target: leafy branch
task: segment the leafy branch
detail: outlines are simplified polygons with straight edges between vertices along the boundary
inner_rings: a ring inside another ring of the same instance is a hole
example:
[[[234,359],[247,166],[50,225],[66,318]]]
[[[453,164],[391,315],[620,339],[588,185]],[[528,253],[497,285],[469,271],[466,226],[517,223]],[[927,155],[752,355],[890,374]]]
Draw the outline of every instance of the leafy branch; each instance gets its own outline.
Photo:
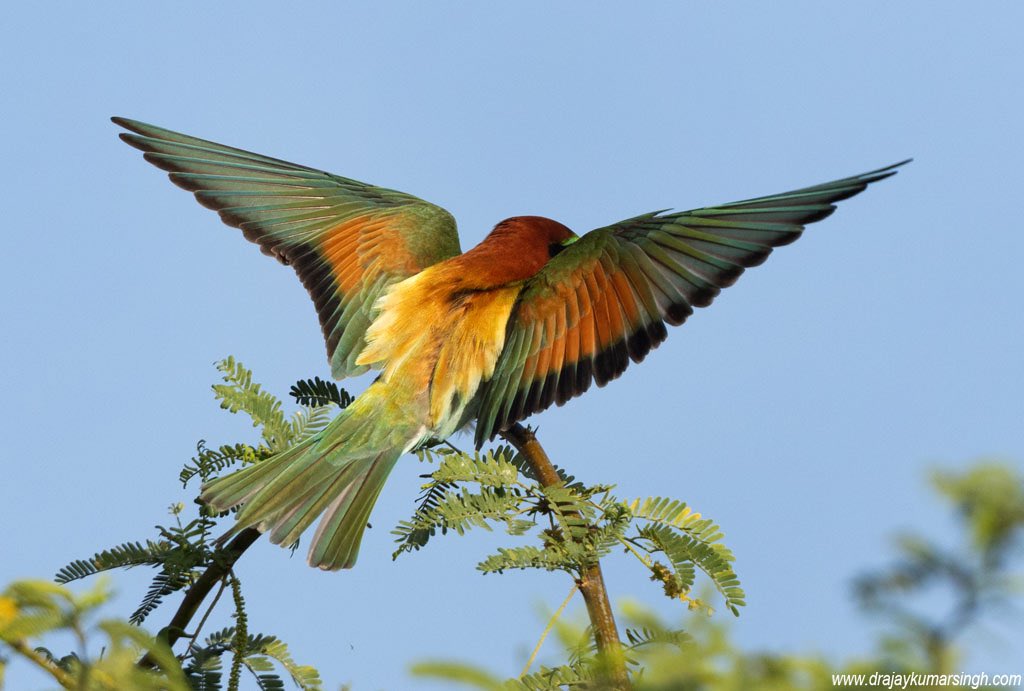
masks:
[[[229,655],[231,660],[226,689],[237,690],[243,669],[252,675],[260,689],[284,688],[274,665],[282,667],[300,688],[314,690],[322,686],[315,668],[295,664],[284,642],[270,635],[248,633],[248,614],[240,583],[232,567],[261,534],[255,529],[244,529],[224,545],[214,537],[225,529],[219,522],[231,512],[217,513],[197,503],[197,517],[183,521],[184,503],[176,503],[169,508],[175,524],[156,527],[157,539],[124,543],[85,558],[76,560],[59,570],[55,578],[60,585],[113,569],[148,566],[158,570],[140,604],[130,618],[131,624],[140,625],[169,595],[184,590],[186,594],[167,625],[162,628],[138,664],[139,670],[159,670],[166,676],[169,661],[159,651],[168,650],[183,637],[189,639],[186,649],[172,660],[175,667],[182,668],[189,688],[210,691],[222,689],[222,656]],[[321,430],[329,422],[333,408],[345,405],[352,399],[346,392],[317,379],[300,382],[292,389],[301,409],[286,417],[281,401],[253,381],[251,372],[231,357],[217,363],[223,382],[212,387],[216,398],[227,411],[246,413],[261,432],[262,444],[239,443],[208,447],[204,441],[198,442],[196,455],[182,466],[178,479],[186,489],[197,477],[200,485],[237,466],[257,463]],[[235,626],[200,641],[201,632],[226,588],[231,591]],[[202,610],[199,624],[191,633],[186,629]],[[211,603],[203,607],[211,592],[216,591]]]
[[[564,669],[546,671],[536,683],[568,683],[567,679],[601,678],[619,688],[629,687],[625,653],[616,628],[600,568],[600,560],[618,546],[639,559],[667,596],[710,613],[712,609],[691,594],[698,569],[705,574],[723,597],[727,608],[736,615],[745,598],[732,566],[734,556],[721,542],[721,528],[678,501],[656,497],[626,502],[613,496],[613,485],[584,485],[551,464],[532,431],[517,425],[505,433],[516,449],[505,447],[483,453],[464,453],[452,447],[420,450],[420,459],[436,463],[436,470],[426,475],[419,504],[410,519],[400,522],[394,531],[398,545],[393,557],[423,548],[435,534],[463,533],[474,527],[490,530],[500,526],[509,536],[534,539],[532,543],[502,547],[478,563],[477,569],[486,574],[516,569],[536,569],[567,572],[583,595],[590,616],[597,658],[584,656]],[[659,632],[627,631],[627,648],[655,642],[686,642],[685,631]],[[518,681],[530,679],[526,669]],[[655,560],[661,555],[669,565]]]
[[[478,569],[486,574],[515,569],[560,570],[577,577],[587,568],[619,546],[639,559],[670,596],[694,604],[687,595],[693,588],[697,569],[703,572],[722,595],[728,609],[736,615],[745,598],[732,566],[734,555],[721,541],[722,531],[716,523],[691,510],[684,502],[656,497],[625,502],[611,495],[612,485],[584,485],[563,474],[555,485],[543,485],[524,473],[523,455],[505,447],[485,452],[466,453],[450,448],[419,450],[421,460],[436,463],[436,469],[424,477],[420,502],[410,519],[401,521],[393,531],[398,546],[392,557],[423,548],[433,536],[451,531],[461,535],[472,528],[501,529],[515,538],[535,531],[539,543],[502,547],[478,563]],[[659,554],[669,562],[667,566],[655,560]]]
[[[712,609],[692,595],[698,571],[706,576],[735,615],[745,598],[732,567],[733,555],[722,543],[721,529],[680,501],[655,497],[628,502],[615,497],[613,484],[585,484],[551,463],[532,430],[516,425],[503,434],[509,443],[483,452],[465,453],[447,443],[419,449],[420,460],[435,464],[433,472],[421,476],[425,481],[413,515],[393,529],[397,544],[393,557],[423,549],[435,536],[481,529],[502,531],[516,540],[481,559],[476,567],[484,574],[501,574],[511,570],[534,569],[565,572],[584,598],[591,631],[564,665],[529,672],[533,660],[572,594],[553,616],[521,676],[513,682],[516,688],[550,688],[552,684],[575,685],[595,682],[621,689],[631,688],[628,667],[637,665],[631,654],[641,647],[659,644],[684,645],[687,633],[646,627],[627,628],[621,641],[599,562],[618,548],[637,558],[667,596],[708,612]],[[157,571],[130,622],[141,625],[172,593],[184,591],[184,598],[139,663],[139,669],[167,673],[172,660],[193,688],[212,691],[221,688],[238,689],[243,673],[252,676],[261,690],[281,688],[280,667],[303,689],[321,688],[316,669],[295,664],[282,641],[251,631],[242,587],[233,566],[261,534],[253,528],[242,530],[224,545],[215,538],[232,512],[217,513],[197,502],[194,517],[186,520],[184,503],[171,505],[172,525],[156,527],[157,535],[148,540],[123,543],[62,567],[55,578],[62,584],[118,568],[151,567]],[[212,388],[222,408],[247,414],[261,434],[259,443],[197,444],[195,456],[185,463],[177,477],[186,489],[237,467],[260,462],[324,429],[334,411],[351,403],[351,397],[333,383],[316,378],[298,381],[290,392],[300,408],[288,416],[281,401],[253,381],[252,373],[231,357],[217,364],[223,380]],[[202,638],[202,630],[226,592],[235,624]],[[184,637],[186,648],[170,661],[163,654]]]

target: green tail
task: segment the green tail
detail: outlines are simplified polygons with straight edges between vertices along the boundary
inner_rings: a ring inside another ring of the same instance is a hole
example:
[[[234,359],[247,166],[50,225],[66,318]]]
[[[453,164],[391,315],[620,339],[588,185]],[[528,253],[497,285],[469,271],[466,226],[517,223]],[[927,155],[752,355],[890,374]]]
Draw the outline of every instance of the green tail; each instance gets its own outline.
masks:
[[[398,459],[417,439],[418,427],[388,425],[381,414],[387,397],[386,386],[376,382],[320,433],[277,455],[204,485],[200,499],[218,511],[242,505],[230,535],[251,526],[269,534],[272,543],[287,545],[293,543],[320,515],[324,514],[311,543],[308,558],[310,565],[327,570],[351,568],[355,563],[363,533],[379,493]]]

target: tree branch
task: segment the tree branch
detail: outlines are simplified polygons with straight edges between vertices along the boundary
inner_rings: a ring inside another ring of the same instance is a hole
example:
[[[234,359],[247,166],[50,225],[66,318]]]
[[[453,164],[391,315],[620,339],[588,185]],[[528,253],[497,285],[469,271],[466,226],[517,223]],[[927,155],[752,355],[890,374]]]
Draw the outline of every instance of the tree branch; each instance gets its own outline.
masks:
[[[613,684],[616,689],[627,690],[632,688],[625,665],[625,659],[599,562],[595,560],[593,564],[583,570],[577,583],[586,605],[600,659],[606,667],[607,681]],[[562,482],[545,451],[531,430],[517,423],[501,434],[524,455],[541,485],[546,487]]]
[[[169,624],[157,633],[157,639],[163,641],[170,647],[185,634],[185,630],[202,603],[211,591],[231,570],[238,559],[263,533],[253,528],[246,528],[240,532],[225,546],[218,551],[213,562],[188,590]],[[138,663],[140,667],[151,669],[157,667],[155,660],[147,653]]]
[[[581,571],[577,584],[585,602],[594,633],[597,650],[606,667],[607,680],[617,689],[628,690],[632,688],[625,665],[625,659],[599,562],[595,562]],[[157,639],[165,642],[170,647],[185,634],[185,630],[210,592],[227,575],[244,552],[260,537],[261,533],[252,527],[242,531],[217,553],[217,558],[188,590],[170,622],[157,635]],[[541,485],[546,487],[562,482],[545,451],[532,431],[518,423],[501,434],[524,455]],[[139,665],[144,668],[154,668],[158,665],[148,653],[140,660]]]
[[[4,640],[13,650],[53,676],[56,681],[63,687],[67,689],[74,689],[79,688],[79,684],[64,670],[52,661],[48,659],[36,649],[31,647],[24,639]]]

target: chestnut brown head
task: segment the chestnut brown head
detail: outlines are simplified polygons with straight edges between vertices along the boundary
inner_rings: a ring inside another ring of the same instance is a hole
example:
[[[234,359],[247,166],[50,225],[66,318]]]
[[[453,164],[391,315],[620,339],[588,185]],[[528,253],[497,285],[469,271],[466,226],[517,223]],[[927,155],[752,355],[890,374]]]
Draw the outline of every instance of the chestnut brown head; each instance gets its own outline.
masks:
[[[578,237],[575,233],[563,224],[548,218],[537,216],[519,216],[506,219],[495,226],[488,238],[499,235],[504,240],[515,239],[526,243],[535,248],[544,248],[550,258],[559,252]]]
[[[497,285],[526,279],[536,274],[554,256],[578,238],[576,234],[559,222],[539,216],[517,216],[505,220],[497,224],[480,245],[466,253],[460,263],[467,262],[472,264],[480,279],[488,285]]]

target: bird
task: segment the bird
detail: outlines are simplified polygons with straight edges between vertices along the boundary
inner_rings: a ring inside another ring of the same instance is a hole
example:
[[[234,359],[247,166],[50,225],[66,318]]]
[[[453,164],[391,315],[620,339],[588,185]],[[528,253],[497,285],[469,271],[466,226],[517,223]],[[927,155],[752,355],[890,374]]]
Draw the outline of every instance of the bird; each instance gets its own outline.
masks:
[[[230,535],[254,527],[276,544],[290,546],[320,517],[308,550],[308,564],[329,571],[353,567],[373,505],[400,456],[475,425],[475,448],[530,416],[613,380],[667,339],[667,327],[680,325],[778,247],[797,240],[806,226],[829,216],[840,202],[895,174],[908,160],[862,174],[784,193],[686,211],[662,210],[639,215],[578,235],[560,222],[540,216],[518,216],[499,221],[479,244],[463,253],[452,214],[412,195],[115,116],[122,141],[144,152],[144,157],[270,256],[293,268],[315,304],[335,380],[379,370],[377,378],[320,432],[273,456],[202,485],[199,500],[218,512],[239,507]]]

